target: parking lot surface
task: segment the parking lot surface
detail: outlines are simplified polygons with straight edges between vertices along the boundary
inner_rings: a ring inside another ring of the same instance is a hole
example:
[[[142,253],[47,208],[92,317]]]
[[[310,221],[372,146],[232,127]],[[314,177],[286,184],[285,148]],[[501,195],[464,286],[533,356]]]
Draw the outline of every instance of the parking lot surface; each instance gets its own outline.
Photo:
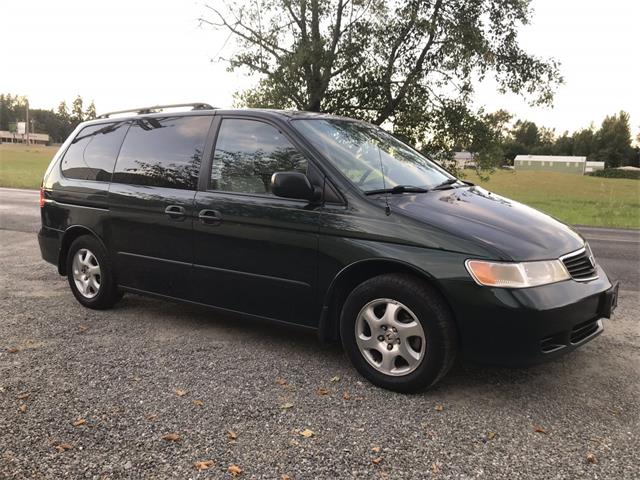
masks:
[[[600,337],[558,361],[527,369],[499,369],[458,363],[437,388],[420,394],[404,395],[377,389],[357,375],[338,346],[321,347],[312,333],[274,325],[223,317],[202,309],[129,294],[111,311],[93,311],[82,308],[72,297],[65,279],[40,259],[35,235],[19,221],[10,225],[5,219],[0,235],[0,478],[231,478],[230,468],[244,478],[289,479],[338,478],[478,478],[495,479],[640,478],[640,407],[640,300],[633,269],[635,243],[626,250],[633,267],[619,266],[624,282],[618,309]]]

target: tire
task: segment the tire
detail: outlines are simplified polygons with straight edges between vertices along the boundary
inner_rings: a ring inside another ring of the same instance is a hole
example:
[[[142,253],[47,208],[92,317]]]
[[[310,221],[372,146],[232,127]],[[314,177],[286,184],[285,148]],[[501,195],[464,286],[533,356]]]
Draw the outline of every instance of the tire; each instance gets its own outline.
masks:
[[[94,236],[84,235],[74,240],[71,245],[67,254],[67,261],[66,268],[68,281],[72,292],[79,303],[88,308],[101,310],[110,308],[123,297],[123,293],[118,290],[113,273],[113,268],[109,258],[103,246]]]
[[[414,392],[433,386],[449,371],[455,360],[458,347],[457,331],[451,311],[445,300],[433,287],[409,274],[384,274],[365,281],[353,290],[347,298],[342,310],[340,321],[341,340],[345,351],[357,371],[376,386],[400,392]]]

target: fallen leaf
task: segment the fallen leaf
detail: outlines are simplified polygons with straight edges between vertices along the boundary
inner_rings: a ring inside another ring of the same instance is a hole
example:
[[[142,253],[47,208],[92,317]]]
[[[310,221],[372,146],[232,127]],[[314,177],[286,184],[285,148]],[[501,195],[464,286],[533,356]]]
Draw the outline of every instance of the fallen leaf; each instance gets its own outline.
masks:
[[[300,435],[306,438],[310,438],[310,437],[314,436],[314,432],[309,429],[306,429],[302,431],[301,430]]]
[[[63,442],[59,442],[54,445],[58,453],[62,453],[73,448],[73,446],[71,444]]]
[[[350,400],[350,395],[348,391],[345,391],[342,396],[343,400]]]
[[[194,463],[194,467],[199,471],[207,470],[208,469],[212,467],[215,463],[213,460],[205,460],[203,461],[199,461]]]
[[[25,400],[29,399],[29,398],[31,394],[27,392],[26,392],[19,394],[17,397],[17,399],[21,400]]]
[[[493,440],[496,436],[496,433],[494,432],[489,432],[487,436],[489,440]]]
[[[291,480],[291,477],[289,475],[285,474],[284,474],[282,475],[281,476],[281,480]]]
[[[377,458],[373,458],[372,461],[373,464],[378,465],[383,461],[383,457],[375,457]]]
[[[243,472],[242,468],[240,466],[233,464],[228,467],[228,471],[231,475],[235,477],[241,475]]]
[[[76,427],[78,427],[87,423],[86,419],[82,418],[78,418],[77,420],[73,422],[73,426]]]
[[[181,389],[178,388],[174,390],[174,391],[177,396],[182,397],[188,394],[188,391]]]
[[[228,430],[227,433],[227,439],[233,442],[237,439],[237,433],[231,430]]]
[[[341,378],[340,376],[335,376],[333,377],[332,377],[330,381],[334,383],[339,382]]]
[[[589,463],[594,464],[598,464],[596,456],[594,454],[590,452],[588,452],[586,456],[586,461]]]
[[[9,347],[7,350],[7,352],[12,354],[15,353],[19,352],[19,349],[15,347]]]
[[[321,387],[316,390],[316,394],[320,396],[328,395],[329,394],[329,390],[325,388]]]
[[[435,410],[440,412],[444,410],[444,409],[443,405],[436,405],[435,408]]]
[[[197,399],[192,401],[193,404],[199,407],[202,407],[204,404],[205,403],[201,400]]]
[[[282,410],[283,409],[289,409],[293,407],[294,405],[294,404],[290,402],[287,402],[281,405]]]
[[[275,381],[275,383],[281,386],[285,386],[289,384],[288,383],[285,379],[281,378],[277,378]]]
[[[433,461],[431,468],[433,474],[438,474],[440,470],[440,467],[438,463],[434,462]]]
[[[78,329],[80,333],[85,332],[90,328],[88,326],[84,325],[79,325]]]
[[[151,415],[147,415],[146,418],[147,420],[151,421],[155,420],[158,416],[157,414],[149,414]]]
[[[28,409],[28,406],[25,404],[21,404],[23,405],[20,405],[19,409],[21,413],[26,413]]]
[[[175,442],[179,441],[180,437],[178,433],[172,432],[174,433],[170,433],[166,434],[163,436],[161,438],[166,441],[171,441]]]
[[[534,426],[534,427],[533,431],[537,433],[547,434],[547,432],[543,427],[539,426]]]
[[[381,451],[381,447],[377,446],[375,446],[371,448],[371,451],[376,452],[374,453],[379,453]]]

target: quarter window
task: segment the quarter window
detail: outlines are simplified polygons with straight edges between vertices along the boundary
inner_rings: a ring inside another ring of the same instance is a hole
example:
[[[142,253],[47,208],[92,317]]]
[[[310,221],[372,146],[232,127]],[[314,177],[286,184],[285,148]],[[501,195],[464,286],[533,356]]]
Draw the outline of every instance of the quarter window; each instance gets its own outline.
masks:
[[[110,181],[117,155],[128,126],[123,122],[89,126],[82,129],[74,139],[65,153],[61,163],[62,174],[66,177],[72,179],[103,181]]]
[[[222,121],[214,155],[211,176],[211,189],[217,190],[257,194],[271,194],[271,178],[274,172],[283,171],[297,171],[307,173],[307,160],[279,130],[268,124],[259,121],[240,119],[226,119]]]
[[[114,182],[128,184],[196,190],[205,141],[212,121],[212,116],[175,116],[173,117],[154,117],[135,120],[129,129],[119,154],[113,177]]]

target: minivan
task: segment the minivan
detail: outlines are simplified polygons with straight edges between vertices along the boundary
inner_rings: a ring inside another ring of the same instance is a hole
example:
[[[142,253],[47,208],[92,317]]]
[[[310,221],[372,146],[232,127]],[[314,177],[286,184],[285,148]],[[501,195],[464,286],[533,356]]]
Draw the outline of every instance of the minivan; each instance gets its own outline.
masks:
[[[40,196],[42,227],[38,235],[42,256],[67,277],[73,295],[85,308],[108,309],[127,292],[202,305],[223,313],[296,325],[315,330],[322,342],[340,342],[357,371],[377,386],[405,392],[428,388],[444,376],[458,357],[481,363],[520,367],[552,359],[590,341],[603,331],[602,319],[609,318],[616,305],[618,285],[610,281],[579,232],[538,211],[460,179],[381,128],[358,120],[317,113],[269,110],[222,110],[203,103],[119,111],[79,125],[55,155],[44,176]]]

